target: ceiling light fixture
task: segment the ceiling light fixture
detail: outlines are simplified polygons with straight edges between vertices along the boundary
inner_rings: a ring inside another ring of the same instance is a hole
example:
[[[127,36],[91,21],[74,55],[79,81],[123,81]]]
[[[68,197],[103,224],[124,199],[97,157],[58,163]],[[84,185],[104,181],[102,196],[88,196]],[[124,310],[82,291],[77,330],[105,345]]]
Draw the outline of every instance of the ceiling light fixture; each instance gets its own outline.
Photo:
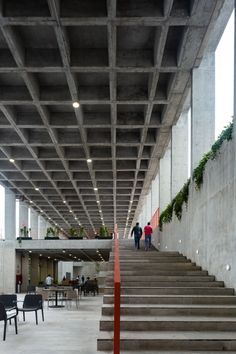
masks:
[[[77,220],[77,217],[73,218],[76,220]]]
[[[79,108],[80,105],[79,102],[75,102],[77,101],[73,102],[73,104],[72,104],[74,108]]]
[[[31,199],[29,202],[32,203],[33,203]]]
[[[72,210],[69,210],[70,213],[72,213]]]
[[[39,187],[38,189],[36,186],[35,191],[39,191]]]
[[[63,201],[64,205],[66,202],[64,199]]]
[[[101,202],[97,201],[98,204]]]
[[[92,159],[87,159],[87,162],[90,163],[92,162]]]
[[[16,161],[13,159],[9,159],[10,162],[13,163]]]
[[[99,189],[95,187],[94,190],[95,191],[97,191]]]

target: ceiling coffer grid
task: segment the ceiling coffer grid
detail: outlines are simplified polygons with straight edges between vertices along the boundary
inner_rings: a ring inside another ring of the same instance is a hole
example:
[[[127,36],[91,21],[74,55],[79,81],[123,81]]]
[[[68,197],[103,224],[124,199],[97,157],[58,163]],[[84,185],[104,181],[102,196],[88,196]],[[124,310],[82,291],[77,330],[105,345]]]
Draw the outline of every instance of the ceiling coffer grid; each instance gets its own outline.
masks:
[[[112,231],[117,222],[121,234],[130,227],[138,214],[170,135],[172,125],[179,113],[188,89],[191,71],[200,50],[201,42],[205,35],[212,17],[220,3],[202,1],[168,0],[159,1],[131,0],[80,0],[74,1],[58,0],[9,0],[1,1],[0,12],[0,182],[14,191],[17,196],[23,196],[37,210],[43,210],[42,214],[65,229],[83,224],[89,235],[93,235],[103,223]],[[72,108],[72,102],[80,102],[80,108]],[[14,158],[14,164],[8,161]]]

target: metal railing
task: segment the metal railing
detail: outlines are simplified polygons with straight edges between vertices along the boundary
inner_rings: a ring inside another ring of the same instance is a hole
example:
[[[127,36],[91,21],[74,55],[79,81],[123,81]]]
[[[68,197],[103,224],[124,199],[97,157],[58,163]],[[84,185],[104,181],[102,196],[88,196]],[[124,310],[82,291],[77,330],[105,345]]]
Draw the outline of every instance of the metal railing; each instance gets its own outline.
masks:
[[[117,232],[115,232],[114,243],[115,243],[114,252],[114,338],[114,343],[113,341],[114,347],[114,354],[120,354],[120,270],[119,249],[119,241],[117,236]]]

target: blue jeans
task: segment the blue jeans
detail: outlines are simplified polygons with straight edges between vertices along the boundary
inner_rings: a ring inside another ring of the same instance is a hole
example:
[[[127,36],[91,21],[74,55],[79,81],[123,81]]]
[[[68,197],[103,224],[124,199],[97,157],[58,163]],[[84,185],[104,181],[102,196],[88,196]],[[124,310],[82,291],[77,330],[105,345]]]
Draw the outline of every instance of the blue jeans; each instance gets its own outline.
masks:
[[[134,235],[135,247],[135,248],[140,249],[140,236],[138,235]]]
[[[145,249],[147,249],[151,247],[151,235],[145,235]]]

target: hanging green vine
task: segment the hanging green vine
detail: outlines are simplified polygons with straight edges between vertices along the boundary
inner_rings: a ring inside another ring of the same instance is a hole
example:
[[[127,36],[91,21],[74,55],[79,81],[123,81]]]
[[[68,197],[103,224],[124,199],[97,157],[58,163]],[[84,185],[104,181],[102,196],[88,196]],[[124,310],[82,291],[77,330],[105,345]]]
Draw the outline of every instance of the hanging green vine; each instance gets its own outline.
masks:
[[[218,138],[212,146],[210,151],[206,154],[203,157],[200,161],[198,166],[194,169],[193,174],[193,180],[195,181],[196,189],[200,189],[201,186],[203,182],[203,176],[206,164],[210,159],[213,160],[215,159],[224,141],[226,140],[228,141],[232,139],[233,127],[233,123],[230,123],[221,133]]]
[[[199,190],[203,182],[203,177],[206,164],[209,159],[214,160],[216,157],[224,141],[227,140],[227,141],[232,140],[233,132],[233,123],[230,123],[221,133],[216,141],[212,146],[210,151],[204,155],[200,161],[198,166],[194,169],[193,174],[193,179],[195,183],[196,189]],[[159,224],[160,231],[162,231],[163,223],[170,223],[172,220],[173,211],[180,221],[182,216],[183,204],[185,203],[187,207],[188,201],[190,180],[189,178],[180,191],[172,201],[160,215]]]
[[[183,205],[185,203],[187,207],[189,191],[190,179],[188,179],[188,180],[184,185],[182,189],[180,191],[175,198],[174,209],[175,214],[179,221],[180,219],[181,221]]]

